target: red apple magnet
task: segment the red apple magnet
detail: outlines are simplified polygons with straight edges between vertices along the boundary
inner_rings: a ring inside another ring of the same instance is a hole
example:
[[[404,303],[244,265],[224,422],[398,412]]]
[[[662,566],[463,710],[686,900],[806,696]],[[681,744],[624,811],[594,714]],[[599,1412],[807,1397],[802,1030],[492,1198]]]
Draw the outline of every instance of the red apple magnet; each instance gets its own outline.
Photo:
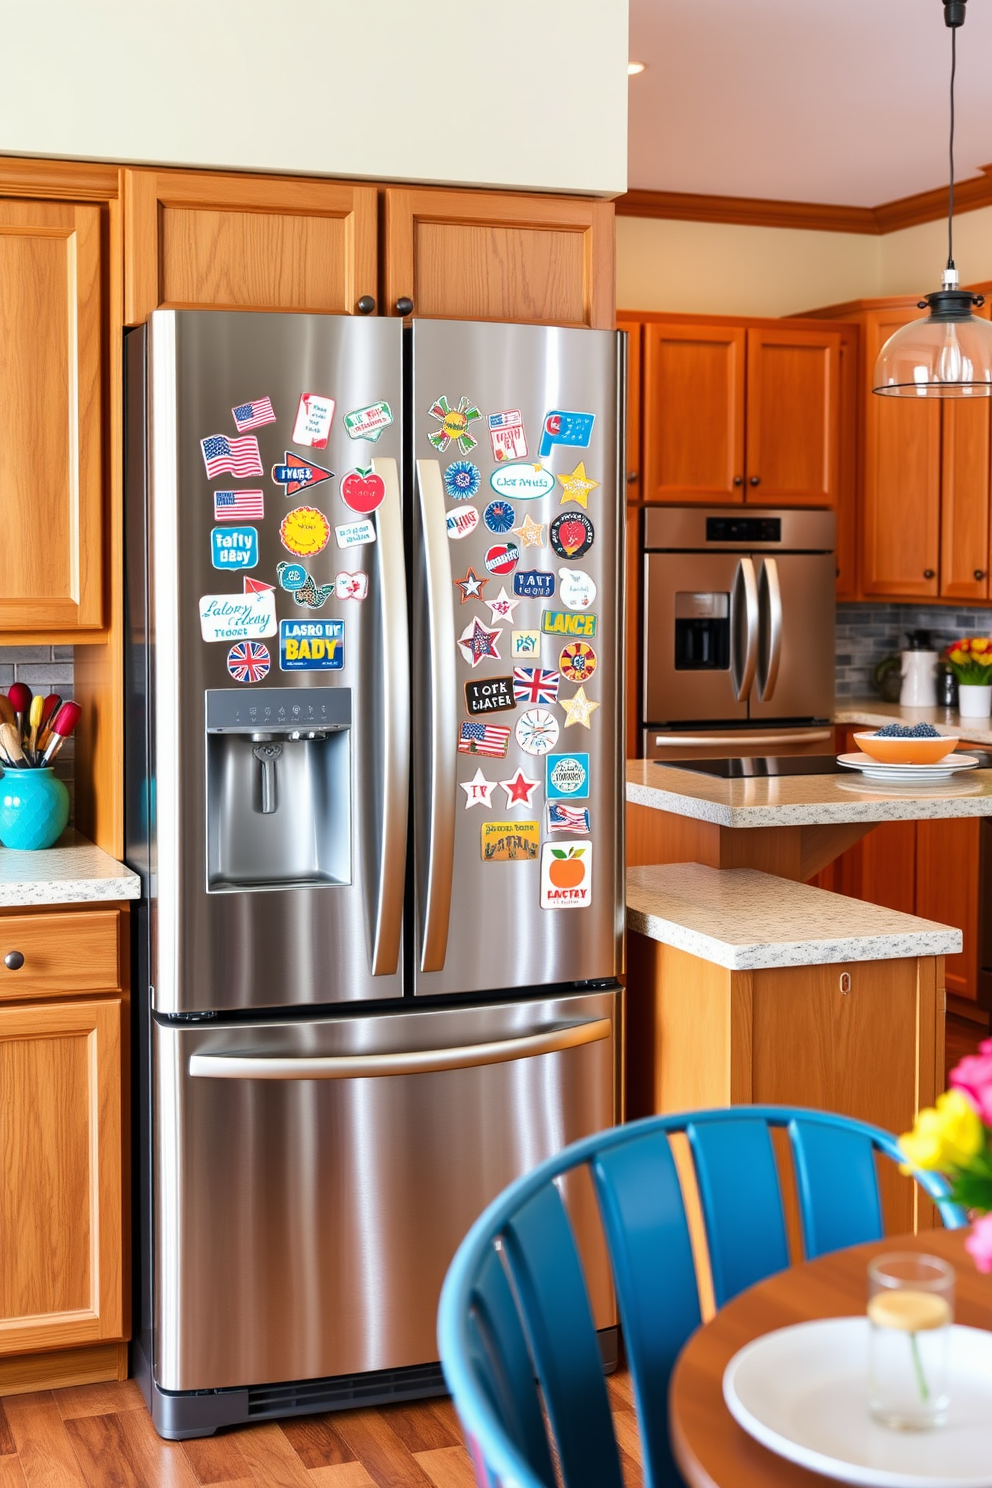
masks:
[[[375,473],[371,466],[366,468],[357,467],[343,476],[340,485],[340,494],[346,505],[357,514],[368,515],[377,509],[383,501],[385,493],[385,485],[382,477]]]

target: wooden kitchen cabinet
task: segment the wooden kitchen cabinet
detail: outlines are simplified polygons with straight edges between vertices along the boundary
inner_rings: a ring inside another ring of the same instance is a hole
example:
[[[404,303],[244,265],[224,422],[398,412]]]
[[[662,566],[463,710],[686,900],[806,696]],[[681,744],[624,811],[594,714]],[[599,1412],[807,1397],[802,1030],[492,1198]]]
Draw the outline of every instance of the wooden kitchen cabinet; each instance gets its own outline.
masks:
[[[744,500],[770,506],[833,506],[837,503],[841,399],[840,394],[840,335],[834,332],[806,331],[791,325],[778,329],[751,327],[747,333],[747,372]]]

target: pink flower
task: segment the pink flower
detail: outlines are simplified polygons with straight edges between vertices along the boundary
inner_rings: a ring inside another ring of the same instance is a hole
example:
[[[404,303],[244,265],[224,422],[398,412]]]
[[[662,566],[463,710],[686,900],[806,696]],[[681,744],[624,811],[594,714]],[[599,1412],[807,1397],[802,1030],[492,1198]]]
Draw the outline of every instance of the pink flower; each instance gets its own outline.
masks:
[[[974,1105],[986,1125],[992,1125],[992,1038],[980,1042],[978,1055],[964,1057],[950,1074],[949,1079],[952,1086],[964,1092]]]
[[[992,1212],[974,1221],[970,1234],[965,1241],[965,1247],[972,1257],[978,1270],[984,1273],[992,1273]]]

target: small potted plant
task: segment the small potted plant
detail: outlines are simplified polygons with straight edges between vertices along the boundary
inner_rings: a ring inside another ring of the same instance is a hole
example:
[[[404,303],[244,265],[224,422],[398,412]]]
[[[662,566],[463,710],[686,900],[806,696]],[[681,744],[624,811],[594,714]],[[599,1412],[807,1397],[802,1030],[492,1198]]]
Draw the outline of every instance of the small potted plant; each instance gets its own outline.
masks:
[[[945,647],[943,659],[957,679],[959,686],[959,712],[961,716],[987,718],[992,714],[992,637],[966,637]]]

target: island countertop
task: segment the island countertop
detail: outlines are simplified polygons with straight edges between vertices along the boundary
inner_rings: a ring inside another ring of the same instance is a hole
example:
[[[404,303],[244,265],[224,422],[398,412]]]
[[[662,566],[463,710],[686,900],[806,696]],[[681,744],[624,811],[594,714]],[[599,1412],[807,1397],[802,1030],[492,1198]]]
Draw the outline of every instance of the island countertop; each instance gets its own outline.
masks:
[[[137,875],[75,831],[69,828],[52,848],[36,851],[21,851],[0,847],[0,908],[8,908],[138,899],[142,886]]]

